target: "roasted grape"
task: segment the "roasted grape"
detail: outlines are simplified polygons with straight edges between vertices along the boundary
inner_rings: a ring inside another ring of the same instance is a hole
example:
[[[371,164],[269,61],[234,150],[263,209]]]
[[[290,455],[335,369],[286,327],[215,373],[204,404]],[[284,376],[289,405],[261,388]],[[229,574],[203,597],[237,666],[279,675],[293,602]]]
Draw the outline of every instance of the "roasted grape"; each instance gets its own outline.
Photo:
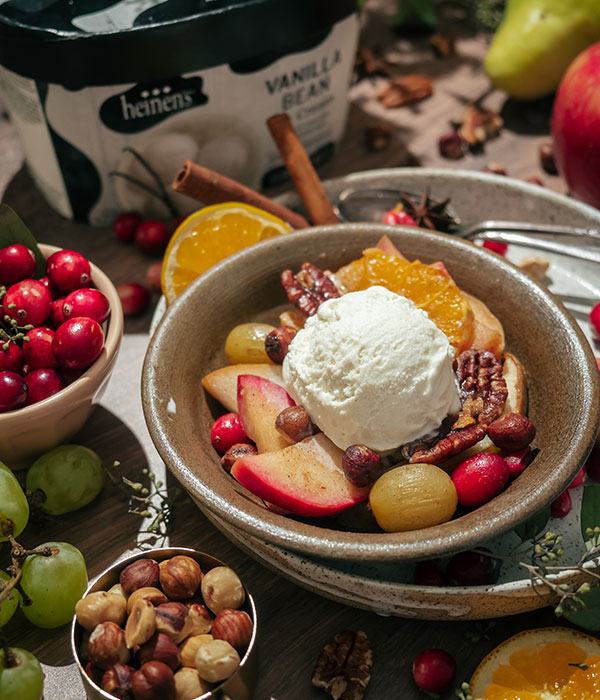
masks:
[[[236,326],[232,329],[227,337],[225,344],[225,353],[228,364],[253,363],[271,363],[265,351],[265,339],[268,334],[275,329],[272,325],[261,323],[245,323]]]

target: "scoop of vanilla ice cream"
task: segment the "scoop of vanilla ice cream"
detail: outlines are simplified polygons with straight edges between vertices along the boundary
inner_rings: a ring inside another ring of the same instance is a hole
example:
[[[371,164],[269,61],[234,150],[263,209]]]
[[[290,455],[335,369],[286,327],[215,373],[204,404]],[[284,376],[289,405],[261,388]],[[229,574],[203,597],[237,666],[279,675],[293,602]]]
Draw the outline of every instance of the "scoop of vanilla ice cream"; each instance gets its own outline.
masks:
[[[351,293],[324,302],[293,339],[283,364],[283,377],[286,387],[295,400],[304,407],[321,430],[342,450],[352,444],[362,444],[379,451],[389,450],[416,439],[436,429],[447,415],[460,409],[460,402],[452,364],[454,352],[447,338],[413,302],[380,286],[375,286],[365,290]]]

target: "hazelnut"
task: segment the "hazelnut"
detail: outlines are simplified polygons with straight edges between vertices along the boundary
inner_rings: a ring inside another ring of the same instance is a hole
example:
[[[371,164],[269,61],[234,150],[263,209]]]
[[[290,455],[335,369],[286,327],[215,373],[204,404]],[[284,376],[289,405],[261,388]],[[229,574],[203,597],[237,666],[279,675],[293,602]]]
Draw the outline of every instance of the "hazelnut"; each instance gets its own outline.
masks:
[[[277,364],[282,364],[285,357],[289,349],[289,345],[297,333],[296,329],[290,326],[283,325],[276,328],[265,337],[265,351],[271,361]]]
[[[175,691],[175,684],[173,671],[165,664],[159,661],[150,661],[142,665],[139,670],[134,672],[132,676],[132,689],[135,700],[175,700],[176,696]]]
[[[163,561],[159,564],[160,578],[160,583],[163,590],[168,597],[174,600],[181,600],[192,597],[200,585],[202,577],[202,572],[198,563],[189,556],[178,555]]]
[[[236,460],[243,457],[257,455],[257,450],[253,445],[246,443],[236,443],[225,453],[221,459],[221,463],[224,469],[229,473]]]
[[[206,606],[199,603],[188,603],[187,605],[189,613],[190,626],[189,633],[190,636],[195,635],[206,634],[210,632],[213,623],[213,619]]]
[[[285,437],[293,442],[298,442],[314,434],[315,432],[315,427],[310,417],[304,407],[296,405],[287,407],[280,412],[276,419],[275,424],[277,431]]]
[[[236,670],[240,662],[240,658],[236,650],[227,641],[214,639],[200,646],[196,654],[195,664],[201,678],[211,683],[215,683],[226,679]]]
[[[220,639],[229,642],[236,650],[241,651],[246,649],[252,637],[253,625],[251,618],[247,613],[241,610],[224,609],[215,618],[212,629],[212,636],[216,639]]]
[[[544,171],[552,175],[557,175],[558,173],[553,150],[553,142],[545,142],[539,145],[539,149],[540,163]]]
[[[508,452],[515,452],[521,450],[530,444],[534,438],[536,433],[536,429],[532,421],[527,417],[518,413],[510,413],[502,416],[491,423],[488,428],[487,433],[492,442],[499,448]]]
[[[114,585],[108,590],[108,593],[119,595],[123,597],[126,601],[128,597],[120,583],[118,583]]]
[[[344,452],[342,458],[342,468],[346,478],[349,482],[358,487],[365,487],[375,482],[382,473],[382,468],[380,455],[373,450],[363,445],[350,445]]]
[[[200,678],[198,671],[194,668],[188,667],[184,667],[175,673],[176,700],[194,700],[210,690],[210,686],[207,682]]]
[[[195,668],[195,657],[198,649],[201,645],[213,640],[213,636],[209,634],[200,634],[202,635],[190,636],[184,641],[181,647],[181,665],[185,667],[191,667]]]
[[[155,609],[157,630],[166,634],[177,644],[188,636],[191,625],[188,608],[184,604],[177,602],[170,602],[159,605]]]
[[[127,607],[126,601],[122,596],[104,591],[97,591],[89,594],[78,601],[75,607],[75,613],[78,623],[87,630],[93,630],[100,622],[111,621],[121,626],[125,618]]]
[[[125,628],[126,644],[130,648],[143,644],[149,640],[155,632],[157,624],[156,621],[155,608],[149,600],[141,599],[136,601],[127,620]]]
[[[125,633],[116,623],[108,621],[100,623],[95,627],[90,636],[88,646],[89,657],[91,662],[102,669],[107,670],[112,666],[119,663],[124,664],[129,660],[130,654],[126,644]]]
[[[150,558],[136,560],[124,568],[120,575],[120,583],[125,593],[130,596],[133,591],[143,587],[156,587],[159,582],[159,564]]]
[[[173,642],[169,636],[161,632],[157,632],[145,643],[141,647],[139,651],[139,660],[141,664],[154,660],[163,662],[167,665],[174,671],[180,666],[180,651],[177,645]]]
[[[222,610],[226,608],[237,609],[242,605],[245,599],[245,594],[243,586],[239,578],[235,572],[228,567],[220,566],[210,570],[205,574],[201,584],[201,588],[202,596],[207,606],[213,613],[217,614]]]
[[[128,665],[120,664],[116,664],[105,672],[101,679],[101,688],[106,692],[122,700],[128,700],[132,697],[130,693],[131,687],[131,679],[134,669]]]
[[[144,587],[134,591],[128,599],[127,604],[127,611],[130,613],[136,601],[142,599],[148,600],[155,606],[159,605],[159,604],[168,602],[167,596],[157,588],[153,587]]]

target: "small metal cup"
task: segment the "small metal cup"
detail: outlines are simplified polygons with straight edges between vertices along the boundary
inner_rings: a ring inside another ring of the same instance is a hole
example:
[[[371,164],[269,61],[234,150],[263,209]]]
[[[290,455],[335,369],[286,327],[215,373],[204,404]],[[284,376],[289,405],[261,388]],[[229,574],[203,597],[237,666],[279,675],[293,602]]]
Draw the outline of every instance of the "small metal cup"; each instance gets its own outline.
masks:
[[[253,632],[249,645],[235,673],[223,682],[197,698],[196,700],[250,700],[257,681],[258,655],[256,646],[257,628],[257,616],[254,601],[246,588],[246,599],[241,609],[249,614],[253,623]],[[123,559],[109,567],[90,584],[85,594],[101,590],[107,590],[119,581],[120,572],[128,565],[139,559],[151,558],[159,562],[177,555],[184,555],[196,559],[203,572],[218,566],[227,566],[223,562],[207,554],[193,549],[175,547],[143,551]],[[79,650],[83,635],[83,629],[74,617],[71,630],[71,644],[73,656],[80,673],[89,700],[115,700],[114,696],[102,690],[85,671],[79,655]]]

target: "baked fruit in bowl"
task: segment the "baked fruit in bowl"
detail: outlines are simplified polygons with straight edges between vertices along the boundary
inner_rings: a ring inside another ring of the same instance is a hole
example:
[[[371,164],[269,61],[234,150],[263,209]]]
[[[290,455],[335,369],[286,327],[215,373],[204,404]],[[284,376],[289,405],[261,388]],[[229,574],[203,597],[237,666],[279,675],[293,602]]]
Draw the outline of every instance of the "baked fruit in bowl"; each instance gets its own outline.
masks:
[[[143,403],[151,435],[166,463],[200,506],[244,532],[288,549],[320,557],[358,561],[396,561],[438,557],[473,547],[510,530],[557,497],[582,466],[598,429],[598,378],[593,355],[580,329],[557,300],[530,278],[498,256],[451,236],[421,230],[364,224],[344,224],[295,232],[293,236],[260,244],[222,262],[196,281],[169,309],[155,333],[144,364]],[[246,323],[260,336],[256,323],[263,323],[262,356],[244,356],[252,345]],[[578,405],[577,416],[564,411],[564,405]],[[528,453],[516,466],[518,452]]]
[[[83,425],[101,396],[115,363],[123,332],[122,308],[115,287],[105,273],[78,253],[43,244],[38,246],[44,259],[40,265],[29,268],[29,261],[34,257],[27,247],[19,244],[0,250],[0,281],[3,291],[0,349],[0,460],[14,467],[71,438]]]

